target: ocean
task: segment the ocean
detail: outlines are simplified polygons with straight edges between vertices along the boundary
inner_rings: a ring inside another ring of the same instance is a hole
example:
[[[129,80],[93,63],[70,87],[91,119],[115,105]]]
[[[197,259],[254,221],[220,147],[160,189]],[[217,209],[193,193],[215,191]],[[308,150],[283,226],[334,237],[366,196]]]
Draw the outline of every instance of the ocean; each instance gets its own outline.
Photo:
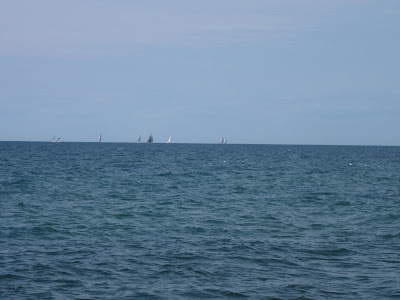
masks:
[[[285,299],[400,299],[400,147],[344,146],[165,144],[90,143],[0,142],[0,299]]]

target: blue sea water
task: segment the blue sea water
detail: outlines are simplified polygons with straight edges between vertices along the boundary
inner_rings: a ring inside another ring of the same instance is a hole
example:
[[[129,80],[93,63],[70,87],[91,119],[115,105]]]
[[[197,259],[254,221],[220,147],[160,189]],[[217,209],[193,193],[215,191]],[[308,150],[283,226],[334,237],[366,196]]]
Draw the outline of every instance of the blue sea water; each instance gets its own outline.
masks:
[[[265,299],[389,299],[400,298],[400,147],[253,145],[153,144],[86,143],[48,143],[0,142],[0,299],[213,299],[234,298]]]

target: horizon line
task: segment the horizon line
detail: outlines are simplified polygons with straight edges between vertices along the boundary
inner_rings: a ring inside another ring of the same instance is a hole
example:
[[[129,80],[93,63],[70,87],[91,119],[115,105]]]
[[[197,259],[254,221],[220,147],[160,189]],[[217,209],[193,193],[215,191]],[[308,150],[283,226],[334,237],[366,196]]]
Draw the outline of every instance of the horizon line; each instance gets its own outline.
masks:
[[[0,140],[0,143],[4,142],[9,143],[9,142],[26,143],[50,143],[54,144],[65,143],[92,143],[123,144],[177,144],[212,145],[221,145],[217,142],[213,143],[203,142],[173,142],[169,143],[165,142],[154,142],[150,143],[144,142],[140,143],[134,142],[115,142],[110,141],[108,142],[104,141],[100,142],[94,141],[64,141],[53,143],[50,141],[37,140],[37,141],[31,140],[33,141],[11,140]],[[259,145],[282,146],[348,146],[371,147],[400,147],[400,145],[393,145],[371,144],[292,144],[288,143],[288,144],[284,143],[280,144],[281,143],[230,143],[225,145]]]

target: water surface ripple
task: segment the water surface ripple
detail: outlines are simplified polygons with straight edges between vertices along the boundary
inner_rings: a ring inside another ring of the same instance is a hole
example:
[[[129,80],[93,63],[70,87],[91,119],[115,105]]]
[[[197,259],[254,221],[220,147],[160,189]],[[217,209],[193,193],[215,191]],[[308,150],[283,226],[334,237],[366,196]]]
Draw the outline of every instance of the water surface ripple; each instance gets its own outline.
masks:
[[[400,298],[400,147],[237,145],[73,143],[36,143],[0,142],[0,299],[212,299],[235,298],[262,299],[383,299]]]

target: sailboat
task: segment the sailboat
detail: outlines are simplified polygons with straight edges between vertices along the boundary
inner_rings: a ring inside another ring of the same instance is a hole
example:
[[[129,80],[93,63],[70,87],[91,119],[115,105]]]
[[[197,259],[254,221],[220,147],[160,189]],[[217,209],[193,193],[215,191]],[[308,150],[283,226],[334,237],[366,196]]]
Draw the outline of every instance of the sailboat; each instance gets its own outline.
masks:
[[[170,136],[167,142],[167,143],[171,143],[171,136]]]
[[[100,133],[98,140],[98,142],[101,142],[102,138]]]
[[[52,143],[55,142],[55,135],[51,141]]]
[[[59,143],[60,141],[60,136],[55,142]]]
[[[224,138],[222,136],[221,139],[219,143],[220,144],[224,144]]]
[[[141,143],[141,136],[139,135],[136,143]]]
[[[226,137],[223,144],[227,144],[227,139]]]
[[[147,143],[152,143],[153,141],[153,137],[151,133],[150,134],[150,135],[147,141]]]

